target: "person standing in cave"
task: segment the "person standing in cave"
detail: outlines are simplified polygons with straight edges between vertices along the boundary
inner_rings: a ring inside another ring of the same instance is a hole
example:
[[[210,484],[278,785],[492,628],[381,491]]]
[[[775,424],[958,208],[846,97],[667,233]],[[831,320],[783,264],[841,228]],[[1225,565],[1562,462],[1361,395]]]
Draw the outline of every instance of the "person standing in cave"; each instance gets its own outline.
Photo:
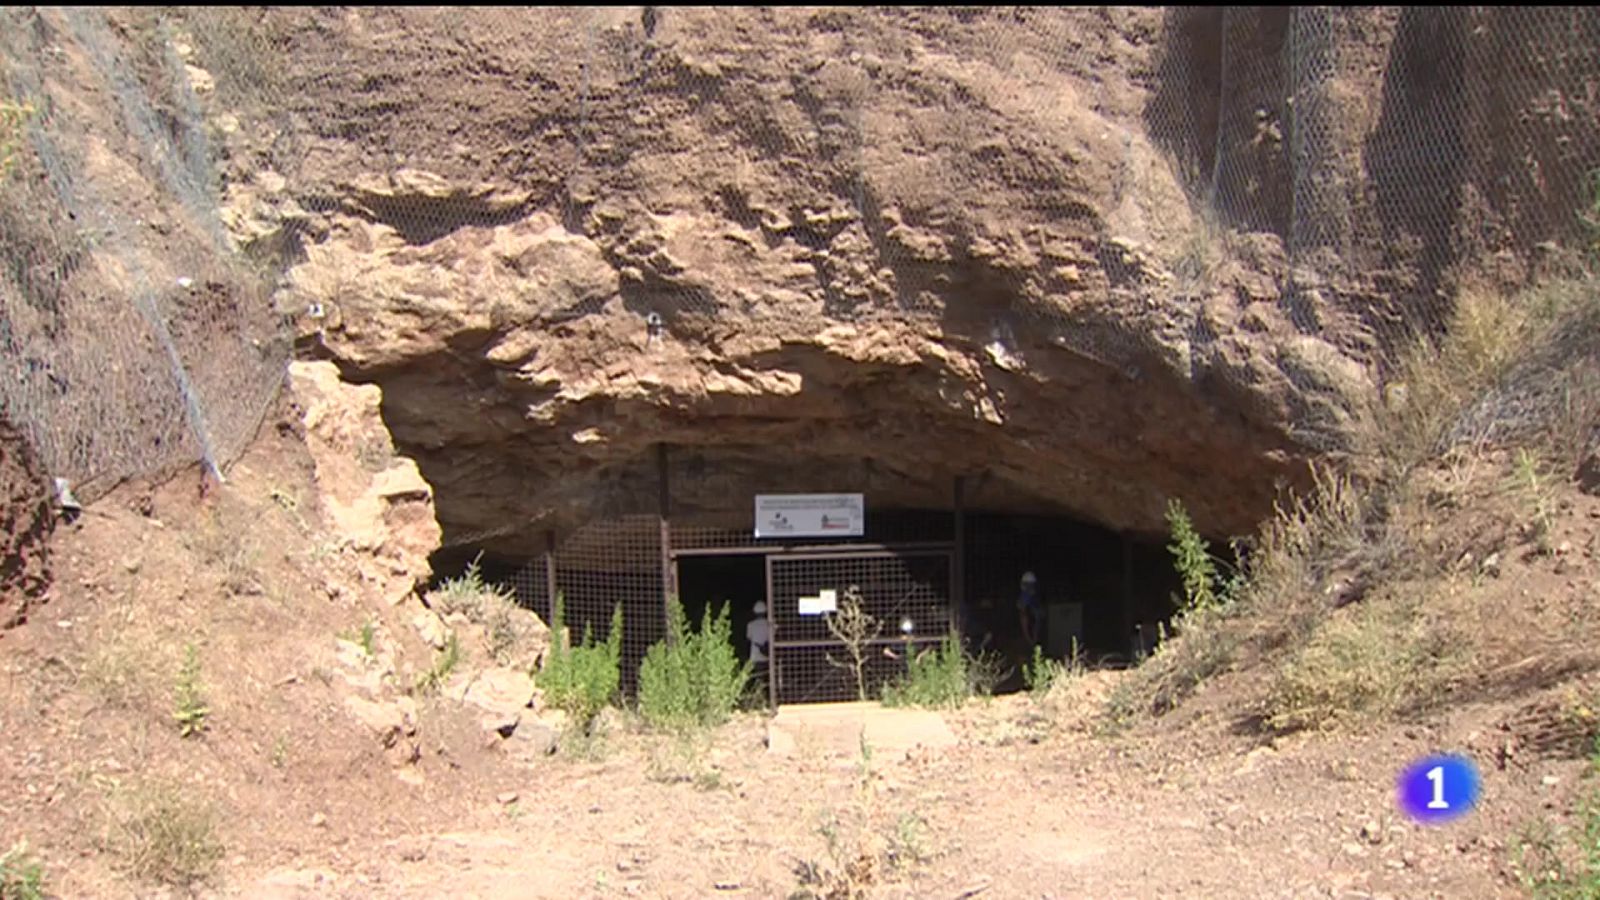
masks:
[[[752,608],[753,617],[746,625],[746,637],[749,644],[749,660],[752,665],[752,677],[759,683],[763,683],[768,664],[768,646],[770,639],[770,629],[765,602],[759,601]]]
[[[1043,605],[1040,599],[1037,576],[1031,571],[1023,573],[1017,605],[1022,632],[1030,653],[1034,647],[1040,646],[1043,636]]]

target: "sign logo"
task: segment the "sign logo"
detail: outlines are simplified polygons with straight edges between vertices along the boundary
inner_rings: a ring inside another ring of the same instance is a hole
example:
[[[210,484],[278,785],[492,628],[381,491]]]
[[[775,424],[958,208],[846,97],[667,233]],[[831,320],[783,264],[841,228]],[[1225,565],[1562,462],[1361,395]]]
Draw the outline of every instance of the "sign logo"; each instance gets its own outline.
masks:
[[[755,535],[758,539],[774,537],[847,537],[864,535],[864,494],[788,494],[784,495],[757,495],[755,499]]]

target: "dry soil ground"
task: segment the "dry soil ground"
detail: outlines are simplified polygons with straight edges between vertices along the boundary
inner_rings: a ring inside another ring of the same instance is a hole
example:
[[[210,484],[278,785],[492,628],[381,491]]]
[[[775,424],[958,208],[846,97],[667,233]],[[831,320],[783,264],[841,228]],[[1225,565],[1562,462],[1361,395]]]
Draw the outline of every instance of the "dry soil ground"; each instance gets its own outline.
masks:
[[[421,759],[400,768],[341,705],[338,639],[370,619],[396,648],[409,627],[350,583],[322,527],[303,443],[287,417],[258,441],[225,488],[199,491],[195,475],[121,488],[57,533],[54,595],[22,626],[0,636],[0,843],[28,839],[60,897],[182,895],[132,871],[139,791],[166,791],[180,806],[213,810],[221,858],[199,894],[259,897],[784,897],[812,882],[820,893],[846,872],[877,897],[1518,897],[1512,843],[1533,823],[1564,821],[1586,782],[1579,748],[1540,740],[1541,729],[1574,695],[1595,693],[1596,565],[1600,501],[1573,492],[1561,502],[1555,538],[1568,549],[1546,557],[1519,552],[1510,538],[1500,575],[1461,582],[1466,604],[1507,630],[1490,665],[1425,714],[1322,734],[1271,737],[1249,715],[1263,673],[1227,673],[1172,714],[1109,735],[1092,715],[1121,673],[1092,673],[1042,702],[1022,695],[975,703],[946,717],[959,740],[953,747],[897,754],[860,748],[842,754],[802,737],[787,755],[768,751],[763,716],[747,715],[690,749],[617,721],[594,759],[556,755],[521,764],[486,746],[476,720],[447,699],[425,699],[418,711]],[[1418,827],[1394,808],[1394,775],[1409,760],[1436,751],[1463,751],[1483,770],[1484,799],[1475,813],[1451,826]],[[171,719],[173,688],[185,645],[198,647],[211,715],[203,737],[182,739]]]

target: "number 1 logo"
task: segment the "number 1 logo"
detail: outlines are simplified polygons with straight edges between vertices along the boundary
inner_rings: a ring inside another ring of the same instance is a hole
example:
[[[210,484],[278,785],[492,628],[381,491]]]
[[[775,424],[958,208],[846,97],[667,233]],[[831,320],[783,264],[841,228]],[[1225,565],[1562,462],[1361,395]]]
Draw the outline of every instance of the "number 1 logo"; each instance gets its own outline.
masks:
[[[1428,824],[1437,824],[1454,819],[1469,812],[1478,801],[1481,788],[1477,769],[1466,757],[1455,755],[1443,755],[1424,759],[1408,767],[1400,775],[1397,781],[1397,802],[1403,812],[1416,821]]]
[[[1432,799],[1427,803],[1427,808],[1433,810],[1446,810],[1450,808],[1448,803],[1444,798],[1444,766],[1436,766],[1426,772],[1426,776],[1433,785],[1433,792]]]

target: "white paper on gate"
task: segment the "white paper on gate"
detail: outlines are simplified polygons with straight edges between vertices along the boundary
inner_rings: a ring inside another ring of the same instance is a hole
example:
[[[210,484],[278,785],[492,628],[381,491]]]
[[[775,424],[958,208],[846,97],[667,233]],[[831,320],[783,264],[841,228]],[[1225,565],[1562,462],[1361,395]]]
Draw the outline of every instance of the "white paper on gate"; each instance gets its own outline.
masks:
[[[837,612],[837,591],[834,589],[824,589],[819,592],[819,598],[823,612]]]
[[[823,609],[822,598],[815,596],[803,596],[798,598],[798,614],[804,616],[822,615],[826,610]]]

